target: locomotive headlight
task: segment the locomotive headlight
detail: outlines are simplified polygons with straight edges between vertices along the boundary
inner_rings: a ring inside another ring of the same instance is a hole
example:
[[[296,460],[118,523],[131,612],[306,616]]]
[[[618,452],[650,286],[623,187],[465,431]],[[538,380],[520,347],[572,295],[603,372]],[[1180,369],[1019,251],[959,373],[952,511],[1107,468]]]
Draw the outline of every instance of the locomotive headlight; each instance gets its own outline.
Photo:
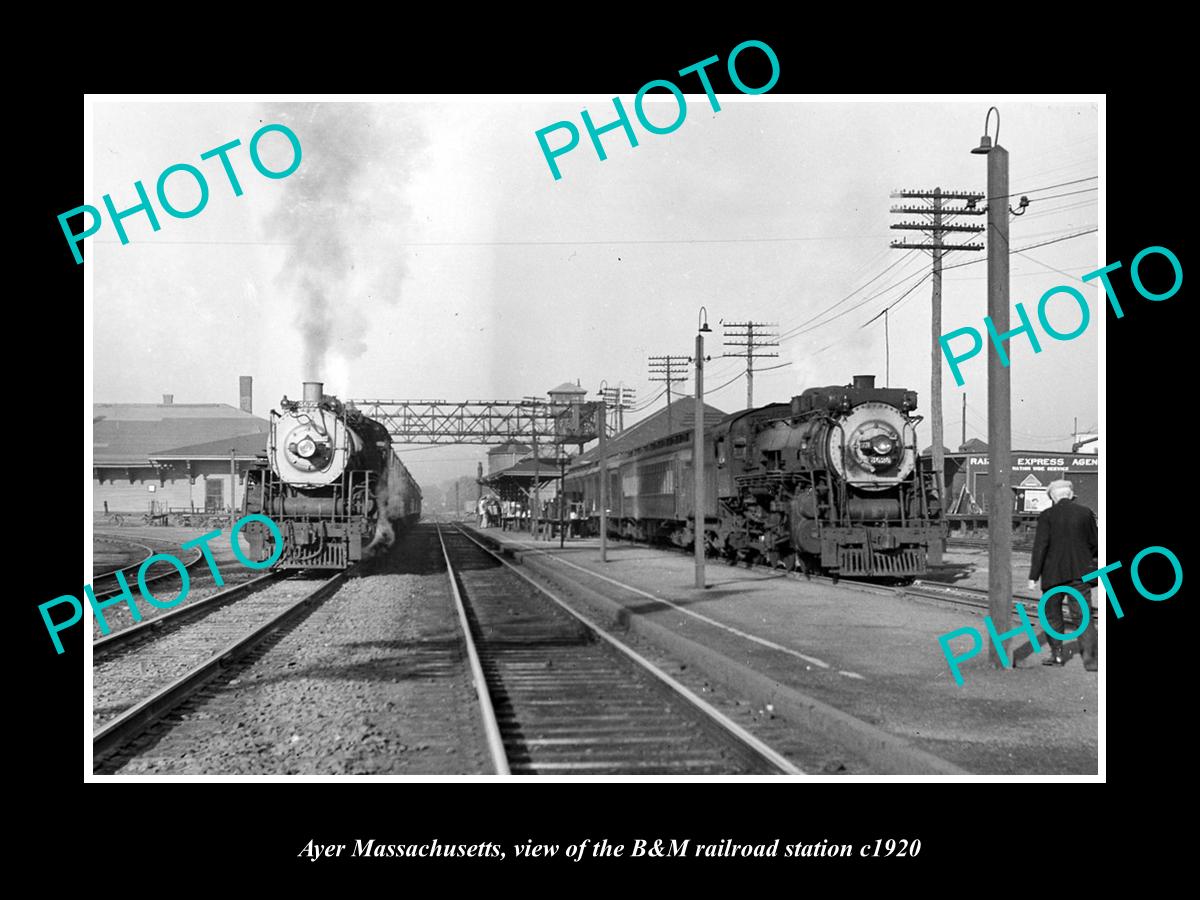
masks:
[[[894,446],[894,442],[886,436],[880,435],[875,438],[872,442],[872,448],[877,455],[885,455],[890,453]]]
[[[303,458],[307,459],[312,457],[316,451],[316,445],[311,438],[305,436],[296,446],[296,453]]]

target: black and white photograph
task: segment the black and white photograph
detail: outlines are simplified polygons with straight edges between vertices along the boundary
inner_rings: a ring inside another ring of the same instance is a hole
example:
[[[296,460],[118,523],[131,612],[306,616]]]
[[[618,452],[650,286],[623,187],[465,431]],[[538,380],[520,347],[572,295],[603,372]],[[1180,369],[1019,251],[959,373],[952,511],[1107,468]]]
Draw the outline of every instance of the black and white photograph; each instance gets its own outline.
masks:
[[[635,95],[88,95],[83,205],[61,216],[63,260],[79,262],[86,283],[90,587],[42,607],[46,645],[85,641],[86,780],[471,780],[994,781],[1030,775],[1103,782],[1106,636],[1117,615],[1105,588],[1104,329],[1123,328],[1105,267],[1104,95],[802,95],[775,92],[771,48],[752,42],[705,69],[646,71],[647,89]],[[1143,257],[1124,259],[1118,295],[1127,308],[1171,296],[1179,259],[1149,239]],[[1161,600],[1179,560],[1154,549],[1138,563]]]

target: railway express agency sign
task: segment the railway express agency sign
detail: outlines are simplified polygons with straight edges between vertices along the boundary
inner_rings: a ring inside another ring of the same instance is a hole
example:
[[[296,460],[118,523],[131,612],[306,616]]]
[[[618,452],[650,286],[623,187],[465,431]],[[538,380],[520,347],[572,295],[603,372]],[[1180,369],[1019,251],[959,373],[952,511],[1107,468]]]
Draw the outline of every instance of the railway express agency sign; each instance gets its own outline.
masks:
[[[1041,472],[1085,472],[1098,470],[1098,457],[1092,456],[1077,457],[1072,459],[1062,456],[1048,455],[1032,455],[1014,456],[1012,471]],[[979,467],[986,469],[990,464],[988,456],[971,455],[967,461],[972,468]]]
[[[1047,452],[1042,453],[1017,451],[1011,457],[1012,488],[1018,496],[1017,511],[1023,513],[1039,513],[1050,506],[1047,485],[1055,479],[1074,477],[1077,489],[1088,502],[1098,501],[1098,483],[1099,459],[1097,455]],[[972,453],[961,457],[962,474],[955,483],[955,492],[963,482],[975,497],[985,496],[992,463],[987,455]]]

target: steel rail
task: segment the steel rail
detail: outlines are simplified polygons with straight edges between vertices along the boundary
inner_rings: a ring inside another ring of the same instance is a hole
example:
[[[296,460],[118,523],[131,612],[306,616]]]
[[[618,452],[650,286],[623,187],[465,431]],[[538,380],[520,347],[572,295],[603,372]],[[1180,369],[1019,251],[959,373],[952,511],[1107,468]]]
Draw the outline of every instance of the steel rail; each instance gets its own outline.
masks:
[[[470,667],[481,711],[490,755],[497,775],[510,775],[511,771],[493,704],[476,646],[471,633],[471,629],[466,610],[443,536],[441,526],[435,521],[439,543],[447,570],[447,574],[463,634]]]
[[[898,594],[943,601],[970,607],[989,608],[989,592],[985,589],[918,580],[912,585],[895,589]],[[1026,594],[1018,594],[1014,592],[1013,603],[1025,602],[1036,604],[1040,601],[1040,597]],[[1097,604],[1091,601],[1088,606],[1094,614],[1097,610]]]
[[[97,758],[115,750],[143,732],[151,724],[179,705],[211,679],[243,657],[268,636],[314,603],[325,599],[339,588],[346,577],[347,570],[343,570],[325,581],[314,590],[242,638],[218,652],[157,692],[153,694],[108,723],[92,735],[93,766]]]
[[[128,566],[118,570],[114,570],[92,579],[93,585],[102,578],[115,578],[117,572],[133,572],[139,569],[145,562],[145,558],[136,565]],[[171,577],[179,577],[179,571],[172,569],[172,571],[162,573],[145,579],[146,585]],[[93,591],[96,600],[108,599],[121,593],[120,589],[110,590],[106,589],[102,591]],[[197,565],[203,557],[203,552],[197,549],[194,558],[184,564],[185,571],[189,571]],[[150,557],[157,554],[161,551],[152,551]]]
[[[622,642],[609,634],[598,625],[577,611],[549,590],[479,541],[470,533],[456,526],[459,533],[551,600],[577,620],[587,629],[605,641],[669,688],[718,725],[741,744],[748,747],[782,774],[791,775],[804,775],[805,773],[782,755],[736,723],[723,713]]]
[[[135,547],[146,551],[146,555],[135,563],[122,567],[97,574],[93,576],[92,583],[107,578],[115,578],[116,572],[131,572],[136,570],[148,557],[153,555],[156,551],[148,545],[135,541],[104,534],[95,534],[92,540],[103,543],[116,544],[123,544],[130,547]]]
[[[176,624],[199,613],[211,611],[227,603],[240,599],[245,594],[252,593],[269,583],[278,580],[283,574],[282,570],[273,570],[258,577],[231,587],[202,599],[146,620],[138,624],[93,641],[92,646],[95,662],[95,654],[110,652],[136,639],[168,625]]]

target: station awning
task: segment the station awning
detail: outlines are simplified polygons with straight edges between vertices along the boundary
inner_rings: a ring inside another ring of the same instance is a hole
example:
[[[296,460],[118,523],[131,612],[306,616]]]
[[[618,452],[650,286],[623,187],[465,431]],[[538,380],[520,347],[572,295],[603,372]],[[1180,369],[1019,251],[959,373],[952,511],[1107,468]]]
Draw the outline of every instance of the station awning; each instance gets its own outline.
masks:
[[[560,479],[560,461],[553,458],[542,458],[536,461],[532,459],[524,460],[511,467],[489,474],[482,479],[484,485],[488,486],[503,500],[526,501],[536,485],[540,488],[549,486]]]

